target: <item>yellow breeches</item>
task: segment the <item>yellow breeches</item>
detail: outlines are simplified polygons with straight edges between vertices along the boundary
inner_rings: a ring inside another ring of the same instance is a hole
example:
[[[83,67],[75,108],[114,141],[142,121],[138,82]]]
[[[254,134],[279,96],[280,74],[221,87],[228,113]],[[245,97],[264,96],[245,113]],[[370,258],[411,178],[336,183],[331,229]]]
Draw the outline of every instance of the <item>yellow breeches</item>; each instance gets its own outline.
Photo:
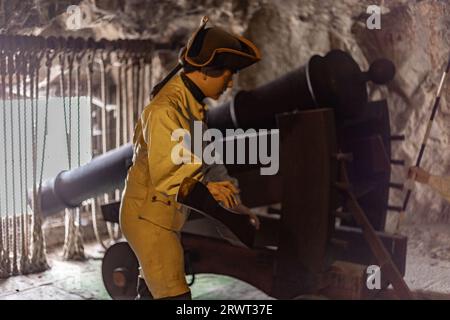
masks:
[[[121,214],[121,229],[124,235],[137,257],[146,283],[154,299],[177,296],[186,293],[190,291],[186,282],[184,266],[184,253],[180,241],[180,237],[178,232],[164,228],[142,218],[136,213],[125,210],[126,214]]]

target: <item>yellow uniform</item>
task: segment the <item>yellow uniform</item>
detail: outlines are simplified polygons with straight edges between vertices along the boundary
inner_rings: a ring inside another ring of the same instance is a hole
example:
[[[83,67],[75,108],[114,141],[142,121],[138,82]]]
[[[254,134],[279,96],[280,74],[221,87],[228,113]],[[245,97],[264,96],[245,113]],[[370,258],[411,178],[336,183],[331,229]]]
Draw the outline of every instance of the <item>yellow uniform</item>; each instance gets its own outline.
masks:
[[[450,201],[450,177],[443,177],[435,176],[431,175],[428,183],[430,187],[439,192],[443,197],[449,201]]]
[[[204,171],[201,163],[175,165],[171,158],[172,149],[179,141],[171,141],[172,131],[181,128],[191,131],[194,121],[202,121],[204,114],[204,105],[195,99],[191,91],[187,88],[180,75],[175,75],[165,86],[144,110],[135,128],[133,165],[129,170],[123,195],[120,213],[120,223],[122,231],[138,258],[146,283],[154,298],[161,298],[179,295],[189,291],[185,278],[183,252],[179,239],[179,231],[187,218],[188,211],[177,203],[174,198],[182,181],[185,177],[192,177],[202,181],[204,177]]]

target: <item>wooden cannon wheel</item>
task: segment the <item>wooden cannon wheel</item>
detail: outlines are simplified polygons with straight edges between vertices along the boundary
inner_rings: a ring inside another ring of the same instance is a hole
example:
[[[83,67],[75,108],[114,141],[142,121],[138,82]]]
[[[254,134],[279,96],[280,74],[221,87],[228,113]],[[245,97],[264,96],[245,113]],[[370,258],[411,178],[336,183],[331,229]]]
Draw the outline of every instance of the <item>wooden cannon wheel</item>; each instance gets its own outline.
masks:
[[[124,241],[116,243],[107,249],[102,261],[102,276],[105,287],[109,295],[115,300],[134,300],[137,294],[137,281],[139,273],[139,263],[134,253],[128,243]]]

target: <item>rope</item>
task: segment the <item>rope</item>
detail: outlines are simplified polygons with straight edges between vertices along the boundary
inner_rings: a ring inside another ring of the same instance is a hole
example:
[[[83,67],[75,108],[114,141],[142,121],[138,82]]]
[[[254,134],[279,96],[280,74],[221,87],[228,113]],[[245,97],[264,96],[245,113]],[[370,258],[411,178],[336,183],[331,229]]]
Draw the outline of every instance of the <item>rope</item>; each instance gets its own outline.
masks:
[[[24,162],[25,176],[24,174],[25,192],[21,195],[23,195],[23,201],[25,205],[25,209],[22,213],[21,219],[22,245],[22,251],[20,264],[21,266],[21,273],[25,274],[29,273],[29,254],[28,247],[29,243],[28,232],[28,210],[27,201],[28,179],[28,147],[27,120],[28,114],[27,109],[26,80],[28,67],[28,63],[30,55],[24,52],[22,68],[23,76],[23,90],[22,97],[23,95],[24,117]]]
[[[102,154],[106,153],[107,149],[107,124],[106,117],[107,119],[106,108],[106,75],[105,60],[109,55],[111,51],[107,51],[105,56],[105,52],[101,52],[100,56],[101,56],[100,60],[101,82],[101,95],[102,105],[101,116],[102,138]],[[111,241],[114,242],[114,237],[112,228],[110,222],[106,222],[107,230]],[[104,203],[109,203],[109,196],[106,192],[104,195]]]
[[[146,93],[145,95],[146,99],[149,99],[150,95],[150,88],[154,87],[153,86],[153,68],[152,64],[153,58],[153,51],[146,56],[147,66],[148,64],[148,77],[147,81],[148,81],[147,85],[144,87],[149,88]],[[148,100],[145,101],[148,102]]]
[[[121,118],[121,87],[120,83],[121,83],[120,77],[121,77],[120,71],[121,67],[119,63],[117,70],[117,75],[118,83],[115,88],[116,90],[116,107],[115,111],[116,125],[115,131],[116,135],[115,134],[116,141],[115,146],[116,148],[120,147],[121,143],[121,131],[122,127]],[[118,224],[114,224],[114,239],[117,241],[119,238],[119,228]],[[120,201],[121,193],[121,189],[116,189],[115,197],[116,201]],[[120,60],[119,59],[117,53],[116,55],[116,61]]]
[[[69,170],[72,169],[72,149],[71,145],[72,129],[72,95],[73,97],[72,90],[72,74],[73,68],[74,56],[72,53],[67,56],[69,72],[68,88],[69,92],[68,96],[69,124],[68,133],[67,133],[69,137],[68,140],[69,143],[68,148],[69,166]]]
[[[71,155],[77,153],[77,165],[81,166],[81,91],[84,86],[79,83],[82,58],[86,52],[90,53],[88,71],[89,106],[93,107],[93,64],[96,48],[101,48],[101,86],[102,110],[101,127],[103,134],[97,146],[104,152],[131,140],[135,122],[144,106],[147,86],[142,87],[151,72],[147,72],[146,58],[151,46],[140,46],[141,42],[135,42],[133,46],[116,44],[94,46],[90,43],[85,43],[87,51],[78,51],[78,45],[63,39],[47,39],[31,37],[21,38],[16,47],[9,35],[0,49],[0,76],[3,112],[3,127],[0,131],[5,149],[3,155],[5,177],[0,183],[5,186],[0,203],[0,277],[14,274],[41,271],[48,268],[45,253],[45,243],[41,225],[42,184],[49,154],[47,149],[49,129],[50,88],[53,59],[57,56],[60,60],[61,75],[60,82],[63,99],[64,121],[68,162],[70,170],[75,162]],[[115,119],[109,118],[114,114],[107,111],[106,107],[109,100],[107,82],[112,50],[120,51],[116,58],[120,63],[118,70],[118,84],[116,88],[117,108],[114,113]],[[80,237],[81,216],[79,207],[71,216],[74,220],[75,232],[74,240]],[[119,238],[120,229],[118,224],[106,223],[110,239],[114,242]],[[94,227],[97,239],[105,247],[100,238],[96,216],[99,203],[94,200],[92,213]],[[120,197],[121,189],[116,189],[114,193],[104,193],[105,201]],[[72,110],[72,89],[75,89],[77,110]],[[72,64],[76,61],[75,88],[72,82]],[[45,92],[39,98],[39,90],[45,90],[40,84],[40,76],[46,85]],[[76,125],[76,143],[71,140]],[[73,123],[75,115],[72,111],[77,112],[77,125]],[[67,90],[69,91],[69,101],[66,102]],[[28,187],[33,188],[28,198]],[[67,48],[64,52],[56,48]],[[65,73],[69,64],[69,75]],[[45,101],[39,102],[45,94]],[[10,101],[8,105],[7,94]]]
[[[127,141],[130,141],[133,135],[134,124],[133,115],[133,106],[131,102],[130,104],[129,89],[129,83],[128,79],[129,75],[129,71],[131,66],[129,62],[131,58],[127,58],[126,62],[125,73],[125,96],[124,94],[126,105],[127,111],[128,117],[127,115],[128,127],[128,137]]]
[[[66,144],[68,161],[69,167],[71,162],[70,155],[70,134],[68,129],[67,116],[66,98],[65,93],[65,79],[64,75],[65,71],[65,59],[66,61],[65,51],[59,55],[60,69],[60,87],[63,104],[63,110],[64,120],[65,130]]]
[[[32,238],[30,242],[30,249],[31,253],[30,260],[30,272],[34,269],[32,266],[34,259],[34,247],[39,246],[37,242],[35,244],[34,230],[35,222],[37,214],[38,209],[37,202],[37,191],[36,187],[37,183],[37,131],[37,118],[38,114],[37,111],[38,109],[37,100],[34,99],[34,91],[35,87],[34,85],[34,81],[38,82],[39,74],[39,67],[40,61],[38,56],[33,62],[37,65],[35,67],[30,62],[30,92],[31,114],[31,123],[32,145],[32,179],[33,183],[32,188],[33,193],[32,208]],[[38,95],[37,86],[36,84],[36,95]],[[35,81],[34,73],[36,73],[36,79]]]
[[[122,121],[123,122],[122,129],[122,143],[124,144],[128,142],[128,118],[126,94],[126,89],[124,85],[125,81],[126,71],[126,66],[123,65],[126,63],[126,59],[125,54],[121,54],[119,57],[120,64],[119,69],[119,87],[121,95],[121,99]]]
[[[71,116],[67,117],[67,112],[65,90],[65,80],[64,75],[65,71],[65,67],[66,51],[59,55],[60,62],[60,66],[61,70],[60,77],[60,83],[61,93],[63,101],[63,107],[65,130],[66,143],[68,167],[69,171],[71,168],[71,131],[69,128],[68,120],[71,121]],[[70,259],[70,243],[71,239],[70,234],[72,229],[71,226],[71,213],[69,209],[65,209],[65,237],[63,249],[63,257],[66,259]],[[69,114],[71,109],[70,103],[71,101],[71,65],[69,65]]]
[[[96,215],[97,209],[97,200],[96,198],[92,198],[90,202],[91,202],[91,206],[92,220],[94,232],[97,241],[105,250],[108,248],[103,241],[100,236],[97,223],[97,213]]]
[[[0,217],[0,221],[5,220],[5,240],[3,243],[3,230],[1,230],[2,234],[1,238],[2,240],[2,246],[1,248],[2,252],[0,264],[0,278],[8,277],[11,271],[10,269],[9,250],[9,240],[8,217],[9,206],[8,185],[8,164],[7,157],[8,159],[7,146],[7,135],[6,128],[7,124],[6,115],[6,89],[5,91],[6,84],[5,77],[6,65],[4,50],[0,56],[0,78],[2,85],[2,97],[3,119],[3,133],[4,155],[4,164],[5,198],[5,219],[2,217]],[[0,229],[3,229],[3,222],[2,224]],[[6,245],[6,253],[5,249],[4,244]]]
[[[32,188],[33,195],[32,204],[32,224],[34,224],[34,218],[37,208],[37,192],[36,188],[37,180],[36,170],[37,166],[37,151],[36,147],[37,143],[36,128],[36,119],[35,115],[37,111],[37,101],[34,100],[34,83],[35,79],[34,75],[35,71],[38,77],[37,67],[36,69],[30,61],[30,93],[31,115],[31,136],[32,142],[31,146],[32,150],[32,183],[33,181]],[[30,249],[32,248],[33,242],[31,238],[30,245]],[[37,64],[38,59],[35,59],[33,62]]]
[[[94,61],[95,55],[95,51],[90,51],[87,57],[87,85],[89,101],[89,107],[92,108],[93,94],[92,86],[93,68]],[[97,217],[96,213],[97,199],[93,197],[90,202],[91,204],[91,210],[93,227],[95,236],[98,243],[99,243],[106,251],[107,247],[102,240],[99,234],[97,223]],[[93,133],[93,121],[91,121],[91,133]]]
[[[119,63],[117,70],[117,76],[118,82],[115,89],[116,93],[116,107],[115,111],[116,125],[115,131],[116,135],[115,134],[116,142],[115,147],[118,148],[121,144],[121,128],[122,130],[121,121],[121,79],[120,81],[121,73],[121,67]],[[116,61],[120,60],[119,59],[116,53]]]
[[[101,84],[101,99],[102,103],[101,118],[101,126],[103,134],[102,135],[102,153],[105,153],[107,150],[107,134],[106,113],[106,76],[105,57],[102,52],[100,56],[101,56],[100,62]]]
[[[119,110],[121,110],[122,116],[121,115],[122,125],[122,144],[128,143],[127,138],[127,112],[125,102],[123,98],[124,95],[123,90],[122,77],[123,79],[123,69],[124,55],[122,54],[117,54],[117,57],[120,64],[119,63],[118,72],[118,102]]]
[[[25,247],[24,220],[24,199],[26,207],[26,200],[23,196],[25,194],[24,190],[23,157],[22,148],[23,150],[22,125],[22,120],[23,112],[21,111],[22,107],[21,98],[21,73],[23,70],[23,65],[26,64],[25,54],[22,52],[15,56],[16,62],[16,78],[18,109],[18,124],[19,152],[19,186],[21,198],[20,201],[20,210],[19,221],[16,223],[20,223],[20,232],[14,232],[15,238],[18,237],[17,241],[21,242],[20,255],[20,269],[22,270],[23,265],[26,264]],[[15,219],[15,224],[17,219]]]
[[[144,91],[143,87],[145,79],[145,68],[143,64],[143,59],[142,55],[139,59],[138,69],[139,79],[137,87],[138,87],[138,92],[140,111],[138,115],[138,120],[142,112],[144,108]]]
[[[12,208],[13,212],[12,216],[13,220],[12,222],[13,230],[12,243],[13,249],[12,272],[13,276],[18,274],[17,257],[17,245],[16,236],[17,232],[16,227],[16,196],[15,173],[15,164],[14,159],[15,151],[14,144],[14,125],[13,120],[14,114],[13,97],[13,76],[15,71],[14,60],[14,55],[10,52],[8,56],[8,76],[10,111],[11,111],[10,118],[11,149],[11,170],[12,192]]]
[[[45,248],[45,242],[42,231],[41,210],[41,200],[42,178],[44,166],[46,143],[46,139],[48,132],[48,106],[51,69],[52,61],[56,54],[56,52],[47,51],[46,54],[47,81],[45,101],[44,131],[41,164],[41,169],[38,189],[36,193],[36,200],[33,213],[33,235],[31,253],[32,251],[31,260],[31,267],[33,272],[37,272],[47,270],[49,267],[46,259]],[[34,144],[37,145],[38,111],[38,99],[39,93],[38,89],[39,79],[39,74],[41,55],[38,60],[36,71],[36,103],[35,107],[36,117],[36,125],[34,135]],[[36,168],[37,166],[37,149],[36,151]]]
[[[84,249],[83,243],[80,230],[80,212],[79,207],[72,209],[65,209],[65,241],[63,251],[63,257],[67,260],[85,260]],[[71,151],[72,123],[72,119],[71,102],[73,94],[72,93],[72,79],[73,63],[76,62],[75,85],[75,93],[77,97],[77,155],[78,153],[77,164],[79,168],[81,164],[80,157],[80,110],[79,87],[80,63],[83,55],[71,54],[67,56],[69,64],[69,133],[68,133],[70,144],[68,145],[69,169],[71,169],[72,149]]]
[[[135,55],[133,55],[131,59],[132,59],[131,72],[131,78],[132,80],[131,84],[132,90],[132,97],[131,95],[133,110],[133,123],[136,123],[137,119],[137,115],[139,111],[139,98],[136,91],[138,79],[136,76],[137,76],[136,71],[137,64]]]

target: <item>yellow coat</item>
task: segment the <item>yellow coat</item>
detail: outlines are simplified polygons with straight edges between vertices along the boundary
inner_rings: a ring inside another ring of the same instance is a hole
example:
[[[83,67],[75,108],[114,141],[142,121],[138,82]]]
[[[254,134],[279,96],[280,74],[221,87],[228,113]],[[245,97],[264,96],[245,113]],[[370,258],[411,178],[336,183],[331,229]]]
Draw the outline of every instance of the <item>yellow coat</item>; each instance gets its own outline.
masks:
[[[138,258],[141,269],[141,274],[154,298],[160,298],[176,296],[190,291],[185,279],[183,249],[179,240],[179,233],[187,218],[188,210],[175,202],[175,196],[181,183],[185,177],[191,177],[204,182],[212,181],[231,180],[237,187],[237,180],[230,178],[224,165],[206,165],[200,162],[176,165],[171,158],[172,150],[180,142],[171,140],[173,130],[184,129],[191,133],[191,141],[196,138],[192,136],[195,121],[202,121],[204,116],[204,105],[197,101],[180,76],[176,74],[164,87],[144,110],[135,128],[133,164],[128,173],[122,197],[120,212],[120,224],[122,232]]]
[[[133,140],[134,144],[133,166],[129,169],[124,191],[122,197],[121,215],[127,215],[129,210],[137,212],[140,218],[151,222],[168,229],[177,231],[181,229],[187,217],[187,209],[182,208],[174,199],[182,180],[186,177],[191,177],[203,181],[204,174],[201,163],[184,164],[178,165],[174,164],[171,158],[172,149],[179,141],[171,141],[171,136],[173,131],[180,128],[192,131],[194,121],[203,121],[205,107],[196,100],[190,91],[186,88],[179,74],[170,80],[144,110],[136,126]]]

